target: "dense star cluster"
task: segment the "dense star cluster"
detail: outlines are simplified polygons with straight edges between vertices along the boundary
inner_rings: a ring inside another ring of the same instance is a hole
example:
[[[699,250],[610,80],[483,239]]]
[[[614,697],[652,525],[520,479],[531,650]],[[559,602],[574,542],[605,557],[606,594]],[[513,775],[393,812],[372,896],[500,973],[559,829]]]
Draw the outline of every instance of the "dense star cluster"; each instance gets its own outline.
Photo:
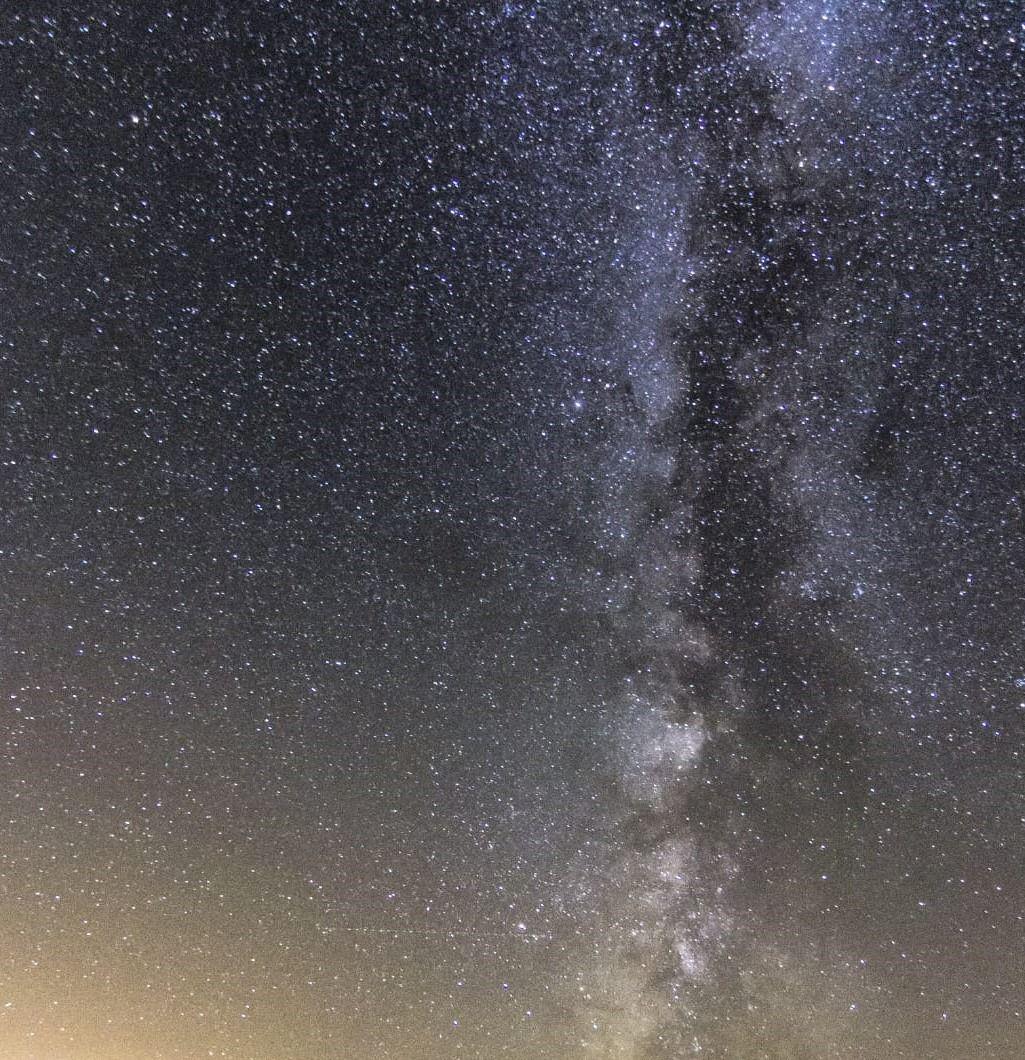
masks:
[[[1011,0],[591,0],[357,3],[28,4],[0,16],[0,175],[7,205],[0,243],[0,587],[0,1055],[9,1060],[491,1060],[1019,1060],[1025,1053],[1025,414],[1022,253],[1025,242],[1025,17]]]

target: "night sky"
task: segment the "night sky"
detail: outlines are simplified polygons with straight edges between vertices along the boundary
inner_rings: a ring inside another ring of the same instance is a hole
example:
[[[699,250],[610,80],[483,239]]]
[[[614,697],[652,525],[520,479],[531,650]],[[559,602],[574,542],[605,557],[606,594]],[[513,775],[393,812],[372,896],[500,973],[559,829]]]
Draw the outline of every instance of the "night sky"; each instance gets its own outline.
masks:
[[[6,1060],[897,1060],[1022,1060],[1025,1047],[1025,10],[1015,0],[410,0],[49,4],[28,0],[0,16],[0,756],[0,1055]]]

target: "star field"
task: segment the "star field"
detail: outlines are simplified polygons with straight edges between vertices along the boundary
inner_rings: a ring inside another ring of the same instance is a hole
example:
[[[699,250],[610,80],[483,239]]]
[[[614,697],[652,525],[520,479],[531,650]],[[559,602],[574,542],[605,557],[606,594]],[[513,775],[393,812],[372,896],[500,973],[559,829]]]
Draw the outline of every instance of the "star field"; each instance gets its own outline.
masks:
[[[1025,602],[1021,247],[1025,245],[1023,11],[1008,1],[790,0],[334,4],[30,4],[0,17],[0,172],[6,208],[0,240],[0,617],[0,1054],[12,1060],[378,1060],[681,1060],[1014,1060],[1025,1053]]]

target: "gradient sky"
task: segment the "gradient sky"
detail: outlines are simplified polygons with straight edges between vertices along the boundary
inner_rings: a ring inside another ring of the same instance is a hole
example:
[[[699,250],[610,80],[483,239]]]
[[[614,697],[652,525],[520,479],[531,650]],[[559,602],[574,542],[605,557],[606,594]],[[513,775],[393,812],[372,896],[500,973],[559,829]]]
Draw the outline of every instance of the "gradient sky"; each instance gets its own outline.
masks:
[[[1025,25],[1019,4],[994,0],[765,0],[337,3],[26,3],[0,16],[0,497],[0,1054],[7,1060],[683,1060],[1019,1060],[1025,1053],[1025,505],[1022,248],[1025,243]]]

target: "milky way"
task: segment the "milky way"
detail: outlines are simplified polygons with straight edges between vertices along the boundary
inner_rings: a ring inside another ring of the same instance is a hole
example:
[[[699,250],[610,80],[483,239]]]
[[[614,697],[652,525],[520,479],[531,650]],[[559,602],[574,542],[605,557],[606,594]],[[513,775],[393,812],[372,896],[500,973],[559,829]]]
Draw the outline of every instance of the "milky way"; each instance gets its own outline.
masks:
[[[1012,1060],[1025,1054],[1025,596],[1021,248],[1025,243],[1023,20],[1018,4],[810,0],[342,4],[97,4],[3,15],[0,168],[3,178],[0,483],[0,699],[4,714],[0,795],[0,1054],[13,1060],[573,1058],[781,1060]]]

